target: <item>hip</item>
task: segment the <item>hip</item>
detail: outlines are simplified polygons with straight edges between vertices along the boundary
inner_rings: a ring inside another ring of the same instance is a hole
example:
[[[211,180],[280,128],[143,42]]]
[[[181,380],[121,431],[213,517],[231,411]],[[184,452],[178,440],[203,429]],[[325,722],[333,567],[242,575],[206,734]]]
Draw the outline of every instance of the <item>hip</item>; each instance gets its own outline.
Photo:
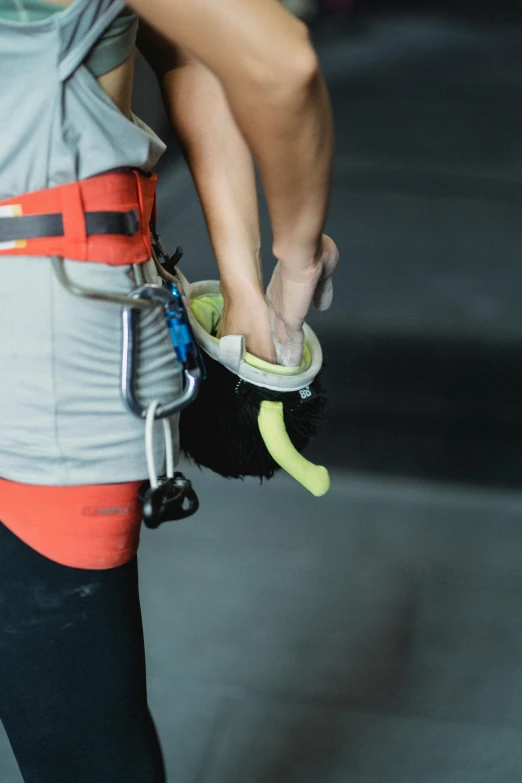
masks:
[[[120,394],[122,339],[121,308],[113,304],[79,299],[64,290],[55,277],[48,257],[3,257],[0,262],[0,441],[0,477],[16,481],[48,485],[74,485],[139,480],[147,476],[143,444],[144,424],[124,407]],[[181,369],[175,357],[162,314],[155,310],[139,314],[137,386],[141,400],[148,402],[171,399],[179,394],[183,383]],[[125,294],[137,286],[135,267],[67,261],[67,274],[79,285]],[[141,265],[147,282],[158,282],[153,263]],[[161,437],[156,446],[158,460],[162,459]]]

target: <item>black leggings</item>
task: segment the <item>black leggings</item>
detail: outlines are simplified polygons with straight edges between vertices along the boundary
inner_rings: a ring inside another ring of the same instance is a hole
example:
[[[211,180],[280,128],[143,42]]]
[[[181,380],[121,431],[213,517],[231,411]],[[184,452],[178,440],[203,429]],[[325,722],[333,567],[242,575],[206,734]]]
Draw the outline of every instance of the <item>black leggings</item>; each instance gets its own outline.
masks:
[[[124,566],[105,571],[88,571],[61,566],[34,552],[0,523],[0,715],[26,783],[165,783],[165,774],[158,739],[147,705],[143,636],[139,601],[136,558]]]

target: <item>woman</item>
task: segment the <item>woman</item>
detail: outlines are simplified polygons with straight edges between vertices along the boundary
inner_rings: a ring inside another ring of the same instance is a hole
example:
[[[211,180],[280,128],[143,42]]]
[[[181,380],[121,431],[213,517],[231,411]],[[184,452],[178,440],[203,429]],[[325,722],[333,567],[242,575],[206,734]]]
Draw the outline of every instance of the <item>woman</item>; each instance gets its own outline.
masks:
[[[152,203],[153,179],[148,175],[164,149],[159,139],[130,112],[136,20],[120,0],[73,0],[51,4],[35,0],[0,0],[0,83],[3,87],[0,126],[0,435],[0,714],[26,783],[158,782],[165,780],[160,748],[147,705],[136,561],[141,512],[137,499],[138,486],[147,476],[143,421],[126,410],[120,399],[121,308],[115,303],[76,296],[64,287],[64,275],[75,287],[125,296],[142,283],[156,280],[147,228]],[[327,207],[332,151],[332,128],[326,91],[304,27],[273,0],[135,0],[129,4],[142,18],[140,45],[161,79],[164,97],[198,187],[218,264],[226,308],[220,334],[245,334],[249,351],[270,361],[298,365],[302,351],[302,325],[312,300],[320,307],[328,307],[337,253],[334,243],[321,233]],[[174,398],[181,392],[181,372],[157,308],[140,313],[138,391],[145,405]],[[260,273],[260,245],[252,154],[257,160],[270,208],[277,265],[265,300]],[[108,221],[124,214],[127,224],[139,215],[139,227],[108,228]],[[160,442],[154,452],[156,464],[165,458]],[[48,214],[60,226],[52,237]]]

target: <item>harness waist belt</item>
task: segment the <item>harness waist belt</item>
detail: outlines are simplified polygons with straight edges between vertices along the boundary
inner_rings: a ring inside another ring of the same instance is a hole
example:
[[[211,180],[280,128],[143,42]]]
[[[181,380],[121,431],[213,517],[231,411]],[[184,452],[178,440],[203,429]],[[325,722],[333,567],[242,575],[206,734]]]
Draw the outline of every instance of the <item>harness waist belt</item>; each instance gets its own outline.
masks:
[[[98,262],[113,265],[125,265],[146,262],[152,255],[150,225],[154,210],[157,175],[146,176],[137,171],[107,173],[92,178],[18,196],[0,203],[0,255],[60,256],[64,258],[80,261]]]

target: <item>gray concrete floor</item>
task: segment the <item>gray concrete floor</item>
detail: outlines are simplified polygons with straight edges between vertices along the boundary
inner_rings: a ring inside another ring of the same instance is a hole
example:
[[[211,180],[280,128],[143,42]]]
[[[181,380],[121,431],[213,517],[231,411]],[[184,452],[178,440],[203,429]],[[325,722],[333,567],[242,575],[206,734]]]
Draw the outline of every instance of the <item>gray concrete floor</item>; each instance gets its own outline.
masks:
[[[352,31],[324,21],[314,32],[334,100],[339,147],[329,228],[345,257],[333,310],[312,320],[326,345],[333,404],[329,429],[309,453],[334,468],[332,492],[322,500],[313,499],[283,475],[261,487],[256,482],[232,483],[187,466],[202,499],[196,519],[144,532],[141,550],[141,581],[152,707],[165,750],[171,783],[516,783],[522,778],[522,496],[519,474],[522,454],[520,269],[522,178],[522,30],[515,26],[426,9],[362,17]],[[159,216],[167,243],[186,247],[185,271],[193,279],[215,275],[201,214],[187,173],[173,148],[164,162]],[[0,734],[0,782],[21,781],[4,736]],[[140,93],[148,74],[141,70],[137,98],[139,112],[161,130],[162,112]]]
[[[520,629],[522,602],[521,494],[478,489],[466,490],[435,483],[393,480],[336,472],[331,493],[322,500],[311,499],[283,475],[262,488],[254,481],[233,485],[207,473],[197,479],[203,507],[196,519],[144,533],[141,551],[141,581],[150,678],[150,700],[162,739],[171,783],[352,783],[466,782],[515,783],[522,775],[522,649]],[[6,740],[0,738],[0,779],[4,783],[20,783]]]
[[[323,782],[391,783],[397,781],[517,781],[522,773],[522,715],[519,696],[522,677],[520,622],[522,579],[520,537],[522,496],[447,488],[436,484],[389,481],[337,473],[330,496],[314,501],[283,477],[263,488],[251,481],[233,487],[212,475],[199,482],[203,509],[198,520],[145,535],[142,551],[142,581],[151,677],[151,700],[163,738],[172,781],[191,783],[228,783]]]

